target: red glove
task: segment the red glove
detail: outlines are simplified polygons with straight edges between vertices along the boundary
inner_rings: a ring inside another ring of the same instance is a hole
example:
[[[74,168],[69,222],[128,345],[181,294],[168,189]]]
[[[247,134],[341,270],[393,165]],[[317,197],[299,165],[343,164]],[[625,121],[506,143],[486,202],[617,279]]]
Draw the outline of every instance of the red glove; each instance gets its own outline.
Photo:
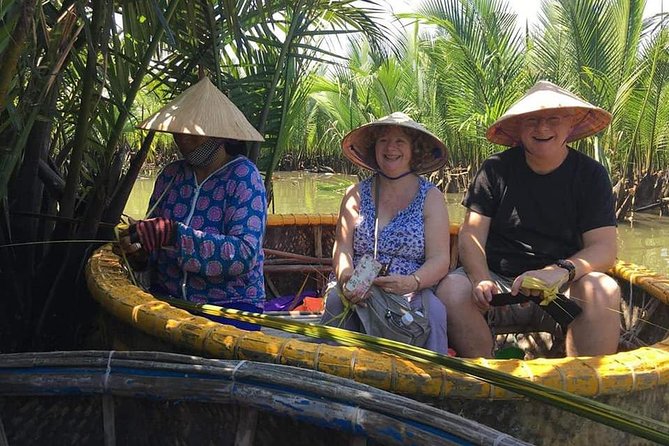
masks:
[[[176,233],[176,223],[172,220],[161,217],[137,221],[136,224],[130,227],[130,242],[139,242],[146,251],[151,252],[159,249],[163,246],[173,245]]]

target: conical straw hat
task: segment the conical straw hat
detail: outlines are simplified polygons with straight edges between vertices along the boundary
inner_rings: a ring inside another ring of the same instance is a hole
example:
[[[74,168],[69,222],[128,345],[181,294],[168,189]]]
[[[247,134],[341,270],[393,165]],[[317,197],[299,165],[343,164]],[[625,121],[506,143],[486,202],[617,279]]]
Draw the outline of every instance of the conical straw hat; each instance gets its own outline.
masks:
[[[586,102],[570,92],[548,81],[539,81],[521,98],[510,107],[505,114],[498,119],[486,132],[486,138],[491,142],[507,146],[517,146],[520,142],[520,131],[522,120],[532,114],[544,110],[563,110],[573,114],[576,125],[566,141],[569,142],[593,135],[606,127],[611,122],[611,114],[605,110]]]
[[[264,141],[263,137],[248,121],[242,112],[215,86],[205,77],[197,83],[189,88],[149,118],[140,123],[137,127],[142,129],[173,133],[191,134],[212,137],[233,139],[243,141]]]
[[[414,171],[419,174],[431,172],[443,166],[447,160],[447,149],[444,143],[420,124],[414,121],[405,114],[400,112],[396,112],[367,124],[362,125],[348,133],[342,140],[342,148],[346,157],[359,166],[374,171],[378,170],[375,154],[375,146],[376,138],[375,129],[382,126],[399,126],[417,131],[420,136],[413,141],[412,163],[415,167]]]

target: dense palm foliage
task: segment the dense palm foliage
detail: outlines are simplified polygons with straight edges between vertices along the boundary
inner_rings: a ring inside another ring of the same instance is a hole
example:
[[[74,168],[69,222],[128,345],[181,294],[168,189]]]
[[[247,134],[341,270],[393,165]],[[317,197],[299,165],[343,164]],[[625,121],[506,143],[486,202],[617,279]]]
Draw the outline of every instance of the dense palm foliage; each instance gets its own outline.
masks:
[[[455,166],[476,168],[487,155],[503,148],[489,144],[483,136],[486,129],[538,79],[551,80],[613,113],[613,124],[598,136],[578,142],[574,146],[604,163],[615,181],[621,180],[618,187],[621,201],[631,192],[644,202],[653,202],[669,193],[669,187],[656,172],[667,169],[667,103],[663,98],[667,93],[667,36],[662,15],[643,20],[645,0],[551,0],[542,2],[542,12],[537,26],[520,30],[506,0],[426,0],[417,4],[414,12],[402,15],[420,24],[406,27],[404,52],[383,59],[359,46],[353,48],[348,66],[326,76],[314,84],[311,128],[319,128],[321,122],[329,120],[335,130],[317,142],[334,154],[343,132],[371,119],[387,113],[388,107],[403,110],[425,123],[447,142],[450,150],[451,171]]]
[[[669,133],[667,34],[661,17],[643,18],[645,0],[543,0],[541,20],[533,28],[519,29],[506,0],[423,0],[403,15],[404,33],[393,32],[399,23],[378,20],[386,4],[375,1],[275,0],[158,0],[147,2],[128,0],[0,1],[0,191],[2,215],[0,245],[49,240],[53,243],[0,248],[0,273],[12,299],[0,299],[0,326],[24,336],[12,338],[12,349],[38,342],[50,320],[69,322],[54,310],[62,300],[73,305],[65,310],[75,319],[78,295],[72,284],[81,282],[81,268],[92,245],[85,240],[110,238],[137,175],[147,161],[158,165],[171,152],[169,136],[135,131],[133,125],[206,73],[232,99],[266,137],[265,145],[248,148],[270,180],[272,171],[288,158],[295,167],[313,160],[343,168],[338,142],[352,128],[393,111],[403,111],[422,122],[448,143],[451,163],[434,178],[445,187],[465,184],[467,175],[489,154],[502,148],[486,142],[483,131],[537,79],[550,79],[614,113],[613,125],[599,135],[575,145],[606,164],[621,193],[621,213],[635,205],[624,197],[644,193],[647,203],[667,194],[657,172],[667,168],[667,137]]]
[[[375,24],[376,2],[301,0],[290,1],[170,0],[143,1],[123,0],[10,1],[0,2],[0,142],[0,207],[4,216],[0,230],[0,279],[5,290],[0,301],[0,335],[2,349],[33,348],[72,342],[72,322],[80,319],[88,301],[78,295],[84,289],[81,271],[95,239],[110,239],[136,177],[152,149],[168,145],[170,140],[134,131],[136,122],[193,83],[203,71],[240,107],[266,138],[265,152],[285,146],[290,128],[307,96],[301,87],[315,66],[338,57],[321,48],[324,36],[363,34],[379,54],[385,45],[383,27]],[[49,336],[54,332],[67,334],[63,340]],[[250,147],[253,158],[261,147]],[[35,241],[48,243],[11,246]]]

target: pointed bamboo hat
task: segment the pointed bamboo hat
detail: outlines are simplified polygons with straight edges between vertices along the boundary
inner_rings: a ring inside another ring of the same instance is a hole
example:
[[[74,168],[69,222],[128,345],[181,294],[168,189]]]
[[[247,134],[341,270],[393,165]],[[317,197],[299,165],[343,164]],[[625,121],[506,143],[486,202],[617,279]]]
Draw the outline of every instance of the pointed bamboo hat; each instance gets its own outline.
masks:
[[[416,136],[413,141],[412,161],[413,171],[419,174],[431,172],[443,166],[447,161],[447,149],[444,143],[422,125],[413,120],[405,114],[400,112],[396,112],[369,123],[365,124],[349,132],[342,140],[342,148],[346,157],[358,166],[374,171],[378,170],[375,153],[375,144],[377,136],[376,129],[383,126],[398,126],[412,130]]]
[[[520,131],[522,120],[534,113],[546,110],[561,110],[573,115],[575,125],[566,142],[570,142],[593,135],[606,127],[611,122],[611,114],[605,110],[595,106],[583,100],[572,93],[548,81],[539,81],[522,97],[516,102],[494,123],[487,129],[486,138],[491,142],[507,146],[514,146],[520,144]]]
[[[249,122],[244,115],[227,96],[214,86],[208,78],[204,77],[197,83],[186,90],[150,117],[140,123],[137,127],[142,129],[173,133],[191,134],[211,137],[233,139],[243,141],[264,141],[263,137]]]

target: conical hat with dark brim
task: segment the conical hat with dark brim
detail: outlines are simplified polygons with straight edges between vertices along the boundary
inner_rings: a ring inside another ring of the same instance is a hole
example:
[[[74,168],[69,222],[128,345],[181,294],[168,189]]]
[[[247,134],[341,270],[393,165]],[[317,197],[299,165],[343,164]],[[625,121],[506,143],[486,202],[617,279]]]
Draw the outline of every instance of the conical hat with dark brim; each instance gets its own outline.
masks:
[[[565,111],[573,115],[575,126],[567,139],[567,143],[593,135],[604,129],[611,122],[611,114],[605,110],[595,106],[583,100],[572,93],[548,81],[539,81],[521,98],[516,102],[493,124],[487,129],[486,138],[491,142],[507,146],[517,146],[520,142],[520,132],[522,120],[538,112],[548,110]]]
[[[358,166],[374,171],[378,170],[375,154],[375,136],[373,130],[381,126],[395,126],[404,127],[418,132],[422,136],[413,142],[412,163],[415,167],[414,171],[419,174],[431,172],[440,168],[447,162],[447,149],[444,143],[423,126],[410,118],[405,113],[396,112],[377,120],[363,125],[349,132],[342,140],[342,148],[346,157]]]
[[[264,141],[263,137],[249,122],[244,115],[226,95],[213,85],[209,79],[205,77],[197,83],[189,88],[153,115],[139,124],[137,128],[164,132],[199,135],[211,137],[233,139],[243,141]]]

